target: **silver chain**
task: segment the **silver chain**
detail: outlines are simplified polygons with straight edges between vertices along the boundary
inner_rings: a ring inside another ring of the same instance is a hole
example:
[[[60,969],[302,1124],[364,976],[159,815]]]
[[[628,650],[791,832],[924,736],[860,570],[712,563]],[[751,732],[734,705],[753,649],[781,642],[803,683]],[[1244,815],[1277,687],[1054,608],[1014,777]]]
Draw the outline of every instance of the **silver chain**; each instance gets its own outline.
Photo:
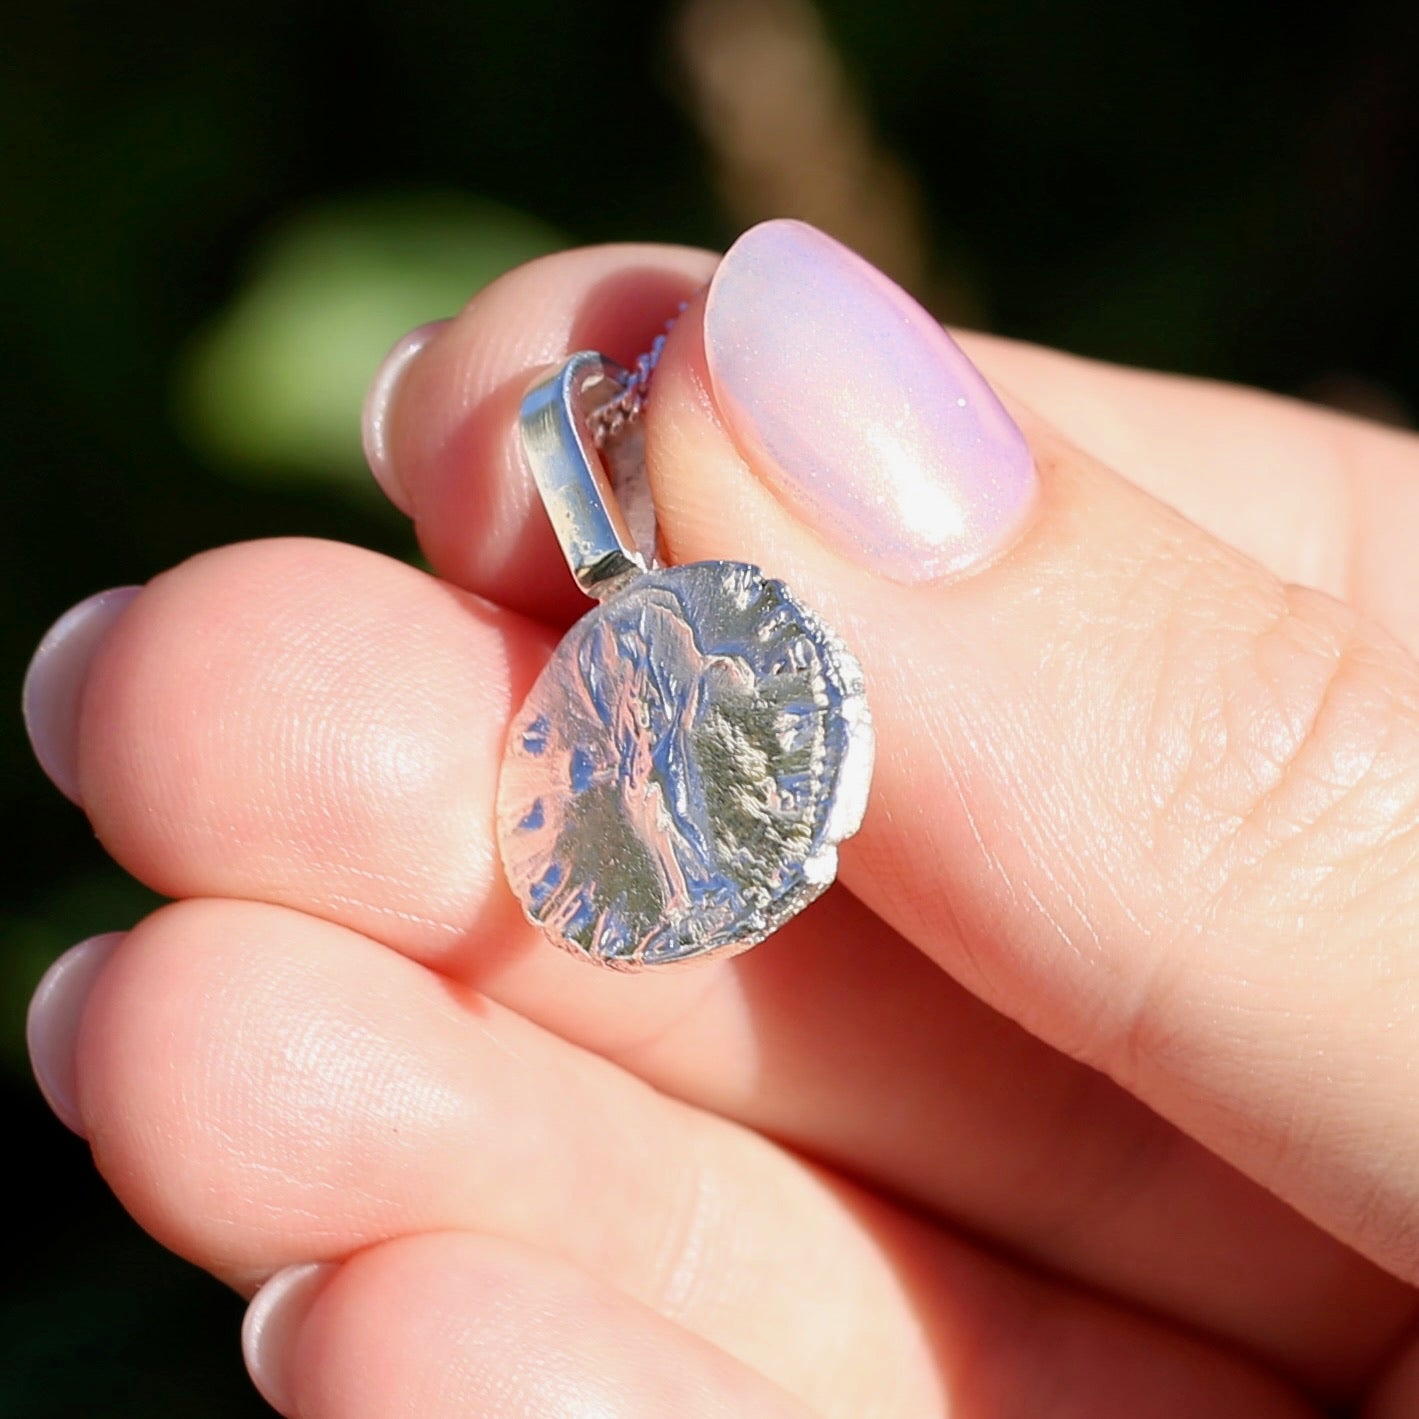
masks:
[[[682,301],[660,334],[655,337],[649,350],[637,357],[619,394],[590,412],[587,422],[596,445],[599,449],[617,435],[629,424],[639,418],[649,394],[652,377],[661,357],[668,337],[680,315],[687,309],[688,302]]]

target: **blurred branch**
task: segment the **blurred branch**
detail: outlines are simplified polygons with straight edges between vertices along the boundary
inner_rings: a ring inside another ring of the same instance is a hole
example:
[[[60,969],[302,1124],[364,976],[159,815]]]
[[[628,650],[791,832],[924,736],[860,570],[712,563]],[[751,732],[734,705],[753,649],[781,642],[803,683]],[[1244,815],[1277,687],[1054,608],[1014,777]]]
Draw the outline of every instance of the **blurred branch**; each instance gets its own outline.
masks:
[[[1313,379],[1298,391],[1301,397],[1337,410],[1402,429],[1415,426],[1411,413],[1397,393],[1379,381],[1351,371],[1331,371]]]
[[[736,224],[747,225],[770,216],[793,216],[809,221],[837,237],[921,297],[931,295],[930,246],[919,187],[902,162],[882,145],[859,94],[809,0],[685,0],[675,21],[674,36],[679,62],[688,82],[690,111],[710,150],[722,199]]]

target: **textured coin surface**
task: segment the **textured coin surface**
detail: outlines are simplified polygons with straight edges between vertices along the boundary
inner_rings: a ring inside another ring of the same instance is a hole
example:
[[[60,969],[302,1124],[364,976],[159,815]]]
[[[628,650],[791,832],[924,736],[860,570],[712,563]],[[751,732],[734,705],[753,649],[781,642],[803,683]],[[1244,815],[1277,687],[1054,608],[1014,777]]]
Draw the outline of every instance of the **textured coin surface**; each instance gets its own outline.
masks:
[[[744,949],[770,933],[820,893],[836,875],[836,845],[861,823],[872,766],[873,739],[860,666],[839,640],[782,585],[747,564],[711,561],[644,574],[575,623],[557,648],[512,724],[498,792],[499,841],[507,877],[529,917],[560,945],[609,966],[633,969]]]

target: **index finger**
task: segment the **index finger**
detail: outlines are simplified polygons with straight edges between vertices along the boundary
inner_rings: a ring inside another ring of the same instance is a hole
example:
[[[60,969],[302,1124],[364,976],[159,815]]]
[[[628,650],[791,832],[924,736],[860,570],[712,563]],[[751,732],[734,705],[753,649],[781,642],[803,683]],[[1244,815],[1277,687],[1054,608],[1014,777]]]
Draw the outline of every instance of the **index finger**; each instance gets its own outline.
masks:
[[[1419,647],[1419,567],[1408,531],[1419,517],[1419,440],[1413,435],[1257,390],[1110,365],[995,336],[966,332],[957,337],[988,378],[1051,421],[1063,436],[1279,576],[1328,592],[1373,617],[1412,647]],[[381,474],[394,499],[414,517],[423,549],[439,576],[518,609],[562,624],[581,613],[586,603],[561,575],[543,575],[561,559],[524,465],[515,416],[529,373],[579,348],[594,347],[627,365],[647,349],[679,307],[707,283],[719,258],[710,252],[660,245],[614,245],[566,252],[531,263],[484,289],[456,320],[420,333],[422,349],[414,361],[401,341],[386,378],[374,380],[366,424],[380,424]]]

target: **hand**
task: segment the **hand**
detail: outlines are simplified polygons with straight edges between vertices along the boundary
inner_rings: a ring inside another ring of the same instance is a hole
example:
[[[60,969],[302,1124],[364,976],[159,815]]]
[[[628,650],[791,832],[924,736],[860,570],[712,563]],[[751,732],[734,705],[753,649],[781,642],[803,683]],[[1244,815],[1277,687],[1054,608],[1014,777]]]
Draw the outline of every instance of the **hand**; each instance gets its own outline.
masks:
[[[249,1295],[248,1361],[270,1402],[300,1419],[554,1415],[1001,1419],[1005,1416],[1302,1416],[1340,1405],[1379,1419],[1419,1413],[1419,1241],[1419,853],[1419,447],[1413,439],[1256,394],[1131,373],[978,336],[962,343],[1009,405],[1026,443],[967,362],[858,262],[805,228],[770,223],[739,243],[704,302],[710,255],[648,246],[573,251],[517,270],[400,349],[375,390],[368,436],[376,475],[417,525],[434,577],[346,545],[292,540],[227,547],[70,614],[32,668],[27,703],[39,756],[123,866],[176,901],[125,934],[76,947],[45,979],[31,1017],[37,1077],[127,1207],[156,1238]],[[821,610],[865,663],[879,758],[865,827],[843,850],[839,886],[770,942],[741,958],[661,977],[604,974],[553,949],[521,919],[496,865],[492,805],[505,725],[578,601],[519,459],[515,410],[532,371],[579,347],[632,359],[684,299],[645,417],[650,467],[670,557],[756,561]]]

